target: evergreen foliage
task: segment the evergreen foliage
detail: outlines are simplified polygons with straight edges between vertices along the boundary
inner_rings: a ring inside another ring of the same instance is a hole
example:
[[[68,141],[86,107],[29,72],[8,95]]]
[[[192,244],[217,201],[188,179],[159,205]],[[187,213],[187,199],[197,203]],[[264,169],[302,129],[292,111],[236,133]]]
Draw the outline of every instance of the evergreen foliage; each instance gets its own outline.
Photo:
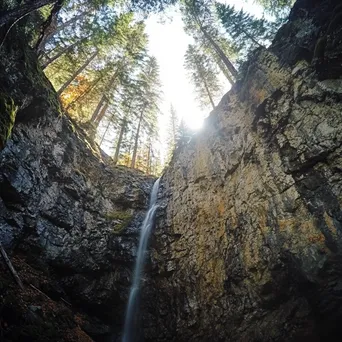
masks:
[[[185,57],[185,68],[189,71],[189,75],[195,88],[198,100],[202,109],[215,108],[215,102],[219,95],[223,95],[220,91],[222,88],[218,78],[218,71],[211,58],[206,55],[202,53],[193,45],[189,45]]]
[[[220,76],[224,76],[232,85],[238,77],[237,67],[239,59],[244,59],[250,50],[259,46],[267,46],[279,24],[263,19],[258,19],[242,11],[236,11],[234,7],[209,0],[38,0],[31,1],[7,0],[0,4],[0,31],[6,35],[0,38],[0,49],[9,29],[16,29],[25,37],[33,49],[37,52],[41,66],[57,91],[64,110],[77,121],[90,127],[92,132],[97,132],[97,141],[102,146],[110,147],[114,164],[121,164],[142,170],[148,173],[155,173],[160,170],[160,153],[158,149],[158,133],[157,122],[161,97],[158,65],[156,59],[148,54],[147,49],[148,39],[143,21],[136,18],[146,18],[149,13],[163,11],[169,6],[179,3],[186,32],[194,38],[194,43],[188,47],[185,57],[185,65],[195,89],[201,109],[214,109],[221,93]],[[179,125],[175,110],[171,105],[168,143],[170,156],[175,148],[188,142],[193,134],[182,121]],[[283,18],[292,1],[288,0],[257,0],[267,12],[278,18]]]
[[[233,42],[228,42],[222,35],[217,18],[215,14],[214,2],[209,0],[183,0],[181,3],[181,9],[186,32],[193,37],[196,43],[201,46],[202,50],[208,52],[213,56],[220,68],[225,69],[224,74],[231,83],[237,78],[238,72],[233,64],[235,55]]]
[[[171,103],[169,114],[168,130],[167,135],[168,133],[167,140],[167,160],[170,161],[176,147],[179,135],[179,128],[178,117],[175,109]]]
[[[273,38],[278,28],[278,22],[267,21],[265,18],[258,19],[242,10],[238,11],[232,6],[220,3],[216,3],[216,8],[218,16],[224,28],[232,41],[234,42],[241,57],[246,57],[247,53],[252,49],[260,46],[265,47]]]

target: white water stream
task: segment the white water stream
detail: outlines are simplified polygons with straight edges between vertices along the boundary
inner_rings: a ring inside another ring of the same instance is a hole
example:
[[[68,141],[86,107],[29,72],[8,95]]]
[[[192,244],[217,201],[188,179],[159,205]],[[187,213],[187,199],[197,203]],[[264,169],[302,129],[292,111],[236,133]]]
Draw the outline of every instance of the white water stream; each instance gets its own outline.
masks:
[[[155,215],[158,205],[156,204],[160,179],[158,179],[154,184],[151,192],[149,208],[142,225],[141,229],[140,238],[132,285],[131,286],[129,298],[126,313],[122,342],[137,342],[141,337],[139,317],[140,303],[141,279],[144,267],[146,257],[148,242],[151,230],[153,226]]]

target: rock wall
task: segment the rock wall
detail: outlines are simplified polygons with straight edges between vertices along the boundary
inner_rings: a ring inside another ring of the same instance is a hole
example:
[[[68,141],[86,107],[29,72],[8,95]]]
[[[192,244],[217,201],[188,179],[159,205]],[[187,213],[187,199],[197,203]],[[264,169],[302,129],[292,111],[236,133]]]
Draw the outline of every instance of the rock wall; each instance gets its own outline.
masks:
[[[154,235],[151,239],[151,256],[144,281],[144,328],[146,341],[340,341],[342,312],[341,204],[342,96],[342,35],[341,6],[337,0],[297,0],[287,24],[282,27],[270,48],[257,50],[246,64],[241,78],[207,119],[205,128],[177,151],[161,182],[160,208]],[[125,168],[112,167],[109,160],[86,136],[83,131],[61,113],[55,92],[39,68],[34,54],[14,28],[0,52],[0,239],[24,283],[24,291],[17,287],[4,263],[0,263],[0,336],[6,341],[102,341],[119,338],[137,244],[138,229],[145,211],[153,179]]]
[[[74,332],[70,338],[64,330],[66,320],[75,328],[79,327],[98,340],[120,330],[127,300],[131,274],[135,258],[139,227],[147,207],[150,192],[154,179],[124,167],[112,167],[109,158],[102,153],[96,145],[89,141],[83,131],[61,113],[55,92],[37,64],[36,56],[23,42],[21,36],[14,31],[0,52],[0,91],[1,103],[0,122],[5,133],[0,141],[0,194],[0,241],[15,262],[17,270],[26,285],[23,292],[14,286],[11,275],[1,261],[0,282],[0,334],[5,340],[60,341],[85,341],[85,334],[79,336]],[[49,311],[49,305],[54,308],[58,304],[62,312],[65,305],[61,298],[72,304],[74,309],[92,316],[78,321],[73,318],[70,311],[66,319],[58,311]],[[51,298],[49,303],[42,304],[31,284]],[[17,109],[16,121],[10,136],[12,123],[9,119],[9,107]],[[46,309],[33,309],[38,306]]]
[[[342,52],[341,45],[342,35],[341,6],[339,1],[298,1],[290,16],[290,20],[279,32],[270,49],[259,49],[245,66],[242,78],[222,100],[206,121],[204,128],[185,147],[179,148],[162,180],[162,207],[152,243],[152,261],[145,293],[145,337],[150,341],[339,341],[341,336],[342,302],[342,191],[342,102]]]

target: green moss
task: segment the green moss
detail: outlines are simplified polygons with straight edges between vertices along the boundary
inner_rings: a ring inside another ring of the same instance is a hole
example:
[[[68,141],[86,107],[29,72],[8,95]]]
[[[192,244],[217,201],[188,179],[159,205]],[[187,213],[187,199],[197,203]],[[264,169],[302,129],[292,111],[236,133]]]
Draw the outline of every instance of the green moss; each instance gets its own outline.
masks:
[[[317,40],[314,52],[314,58],[322,58],[324,57],[325,49],[327,41],[327,37],[325,35]]]
[[[4,94],[0,94],[0,149],[1,149],[5,146],[6,142],[10,136],[15,120],[17,110],[17,106],[15,106],[13,99]]]
[[[115,234],[117,234],[121,232],[128,226],[131,221],[133,217],[132,213],[128,211],[112,211],[114,212],[107,213],[106,218],[110,220],[120,221],[122,222],[117,222],[114,226],[112,232]]]

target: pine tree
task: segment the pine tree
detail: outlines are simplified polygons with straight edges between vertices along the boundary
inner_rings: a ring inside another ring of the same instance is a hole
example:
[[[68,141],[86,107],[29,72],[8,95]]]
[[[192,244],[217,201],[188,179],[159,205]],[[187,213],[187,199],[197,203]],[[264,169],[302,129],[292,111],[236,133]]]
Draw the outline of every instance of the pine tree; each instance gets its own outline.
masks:
[[[207,56],[202,53],[192,45],[189,45],[185,57],[185,67],[188,71],[195,88],[197,94],[197,98],[202,108],[205,109],[210,105],[214,110],[215,106],[215,101],[218,96],[222,95],[220,91],[221,87],[218,78],[218,72],[212,62],[210,57]]]
[[[168,134],[166,144],[167,142],[167,160],[168,162],[171,158],[176,147],[177,142],[178,138],[178,134],[179,126],[177,113],[172,104],[171,103],[169,114]]]
[[[216,3],[216,8],[218,16],[220,19],[223,26],[230,37],[238,47],[239,52],[245,56],[246,56],[249,50],[258,47],[265,47],[266,44],[269,43],[275,34],[278,27],[277,23],[268,21],[263,18],[262,19],[258,19],[242,10],[238,11],[232,6],[219,3]]]
[[[77,78],[95,58],[98,54],[98,51],[94,51],[89,58],[87,58],[85,62],[77,69],[59,89],[57,92],[58,95],[61,95],[64,91],[71,83],[71,82],[75,80],[76,76]]]
[[[116,19],[109,32],[102,34],[98,33],[97,39],[86,42],[87,49],[91,48],[94,43],[99,52],[96,58],[96,64],[91,64],[85,69],[82,65],[77,67],[80,59],[86,53],[78,46],[76,50],[63,55],[56,61],[47,67],[47,74],[56,88],[62,88],[60,92],[64,91],[62,95],[63,103],[65,109],[69,109],[74,117],[83,121],[87,118],[94,122],[97,127],[109,109],[111,99],[124,80],[134,75],[135,71],[142,62],[146,55],[145,48],[147,42],[147,38],[144,32],[145,27],[143,23],[139,22],[134,23],[132,14],[123,14]],[[88,87],[84,89],[82,84],[76,81],[81,78],[87,80]],[[70,93],[77,94],[77,96],[70,96]]]
[[[178,131],[177,139],[177,143],[176,148],[179,148],[189,143],[193,135],[193,133],[190,129],[186,124],[184,120],[181,120]]]
[[[58,0],[35,0],[24,4],[3,12],[0,18],[0,27],[4,25],[12,22],[16,22],[28,15],[41,8],[47,5],[54,4],[58,2]],[[133,0],[125,2],[130,11],[140,11],[146,13],[154,12],[158,12],[164,10],[168,6],[174,4],[177,0]],[[95,0],[93,1],[89,0],[84,3],[95,5],[103,4],[112,6],[113,2],[109,1],[107,4],[103,1],[99,1]],[[113,1],[115,4],[120,2]],[[62,8],[63,2],[60,3]],[[84,2],[80,2],[83,4]]]
[[[139,140],[142,130],[149,131],[150,135],[157,130],[157,114],[159,111],[158,103],[161,95],[160,91],[159,68],[156,59],[153,57],[149,57],[143,71],[138,75],[137,86],[138,91],[135,95],[135,112],[137,113],[138,123],[135,135],[131,166],[134,169],[136,163],[139,144]]]
[[[218,23],[214,14],[214,9],[210,0],[184,0],[181,8],[186,32],[192,35],[196,41],[206,44],[217,56],[223,64],[231,76],[231,79],[236,80],[238,73],[230,58],[221,47],[219,41],[220,35],[218,27],[217,28]]]

